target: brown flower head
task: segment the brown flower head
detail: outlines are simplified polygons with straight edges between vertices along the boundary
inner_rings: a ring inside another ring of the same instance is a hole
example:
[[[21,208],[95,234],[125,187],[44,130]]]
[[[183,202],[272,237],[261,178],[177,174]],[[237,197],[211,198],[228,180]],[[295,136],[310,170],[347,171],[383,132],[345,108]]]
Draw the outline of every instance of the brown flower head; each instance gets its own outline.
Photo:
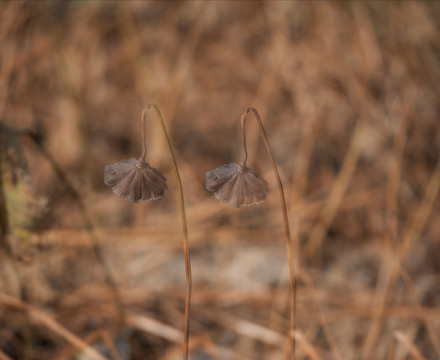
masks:
[[[146,162],[142,158],[139,160],[132,158],[128,160],[122,160],[113,164],[106,166],[104,170],[104,180],[105,184],[111,187],[115,195],[135,203],[142,201],[156,200],[164,197],[168,189],[166,182],[166,178],[156,169],[152,167]]]
[[[218,200],[227,203],[237,208],[259,204],[265,202],[269,193],[268,183],[261,176],[253,171],[249,167],[235,163],[231,163],[219,167],[206,173],[205,177],[206,181],[206,188],[213,193]]]
[[[168,189],[166,182],[166,178],[156,169],[152,167],[145,160],[147,152],[145,130],[145,122],[147,107],[142,114],[143,136],[143,154],[139,159],[131,158],[127,160],[123,160],[104,167],[104,183],[112,188],[115,195],[135,203],[142,201],[156,200],[163,198]]]

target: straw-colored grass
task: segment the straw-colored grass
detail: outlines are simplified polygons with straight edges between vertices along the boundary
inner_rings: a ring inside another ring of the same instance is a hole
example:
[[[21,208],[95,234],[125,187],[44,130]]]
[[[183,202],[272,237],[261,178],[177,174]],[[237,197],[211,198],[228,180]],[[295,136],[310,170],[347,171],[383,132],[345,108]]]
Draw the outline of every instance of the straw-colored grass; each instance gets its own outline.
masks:
[[[283,359],[290,348],[286,335],[290,327],[290,277],[287,265],[276,186],[256,125],[247,127],[248,166],[264,177],[272,194],[263,205],[237,210],[218,203],[204,187],[204,172],[242,156],[236,117],[249,105],[256,106],[263,120],[284,186],[289,223],[298,239],[293,250],[297,264],[296,359],[397,360],[440,358],[440,200],[440,106],[438,88],[440,81],[440,8],[436,2],[247,2],[131,2],[0,2],[0,298],[0,359],[63,359],[85,356],[119,359],[181,359],[185,319],[185,266],[175,178],[160,127],[147,124],[149,163],[158,165],[168,180],[169,192],[152,206],[131,203],[115,197],[102,181],[103,166],[139,153],[140,130],[138,118],[146,103],[157,103],[165,117],[182,179],[191,249],[193,287],[189,359]],[[124,314],[126,321],[122,329],[120,319]]]

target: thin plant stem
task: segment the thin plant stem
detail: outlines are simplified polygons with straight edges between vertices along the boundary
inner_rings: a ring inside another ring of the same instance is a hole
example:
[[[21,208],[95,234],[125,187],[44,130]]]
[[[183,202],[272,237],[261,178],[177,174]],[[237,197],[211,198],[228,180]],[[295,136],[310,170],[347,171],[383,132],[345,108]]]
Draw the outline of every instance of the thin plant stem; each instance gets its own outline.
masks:
[[[188,235],[188,230],[184,199],[183,189],[177,164],[171,143],[163,118],[158,106],[155,104],[150,104],[142,111],[142,120],[145,125],[145,119],[150,108],[154,109],[161,126],[165,138],[167,143],[170,156],[172,160],[173,169],[176,177],[178,187],[180,211],[181,217],[183,240],[183,247],[185,259],[186,283],[185,316],[184,339],[184,354],[183,359],[188,360],[190,321],[190,313],[191,295],[192,285],[191,264]]]
[[[247,161],[248,155],[246,141],[246,128],[244,122],[245,121],[244,118],[246,113],[244,114],[243,114],[241,122],[242,124],[243,141],[244,155],[245,153],[244,159],[241,164],[242,167],[246,167],[247,165]]]
[[[252,112],[258,124],[261,135],[275,175],[279,191],[281,204],[281,209],[283,218],[285,235],[286,246],[289,270],[291,290],[290,299],[290,328],[289,335],[291,343],[291,359],[295,360],[295,324],[296,316],[295,318],[296,302],[296,273],[294,261],[293,248],[289,223],[286,203],[283,186],[281,180],[276,164],[272,154],[266,133],[259,114],[257,110],[251,107],[241,115],[241,125],[243,129],[243,141],[245,152],[245,158],[242,164],[246,166],[247,157],[245,133],[245,124],[247,116],[250,112]]]
[[[390,344],[388,349],[387,356],[387,360],[394,360],[395,354],[395,347],[396,341],[394,337],[395,336],[392,336],[389,343]]]
[[[146,128],[146,123],[144,113],[142,113],[142,120],[141,118],[143,129],[142,133],[143,135],[143,153],[140,159],[139,160],[144,163],[146,158],[147,151],[146,142],[146,131],[145,126]]]

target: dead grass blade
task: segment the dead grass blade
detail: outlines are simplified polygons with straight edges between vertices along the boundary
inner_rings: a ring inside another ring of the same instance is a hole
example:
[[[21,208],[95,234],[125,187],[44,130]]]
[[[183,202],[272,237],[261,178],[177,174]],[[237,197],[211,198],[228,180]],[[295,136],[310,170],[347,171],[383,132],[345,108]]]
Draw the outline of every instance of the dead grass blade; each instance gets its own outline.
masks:
[[[190,349],[193,351],[197,349],[204,349],[207,353],[211,355],[213,360],[221,360],[220,349],[227,352],[227,349],[222,348],[218,348],[211,340],[208,336],[204,335],[201,336],[193,337],[191,343]],[[170,360],[175,359],[178,354],[181,350],[180,347],[172,349],[166,353],[162,360]],[[237,359],[236,354],[230,353],[232,359]]]
[[[440,159],[439,159],[429,181],[425,191],[424,196],[416,210],[413,213],[409,221],[406,225],[403,231],[403,235],[402,244],[400,250],[400,258],[403,260],[419,238],[424,227],[425,226],[434,204],[440,187]]]
[[[60,324],[51,317],[42,311],[33,307],[30,305],[18,299],[2,293],[0,293],[0,302],[4,305],[13,307],[27,312],[32,320],[46,327],[82,351],[93,359],[100,360],[105,360],[107,359],[81,339]]]
[[[3,352],[0,350],[0,360],[12,360],[12,358],[11,358]]]
[[[388,304],[392,293],[391,291],[393,288],[397,279],[398,273],[398,264],[396,264],[396,259],[390,251],[385,251],[382,259],[378,282],[375,290],[375,294],[373,298],[371,308],[372,313],[371,315],[372,319],[366,338],[365,337],[362,353],[363,353],[362,357],[364,360],[373,359],[382,328],[382,323],[386,317],[387,305]]]
[[[407,104],[403,111],[402,115],[396,113],[396,118],[400,118],[397,129],[394,134],[393,155],[393,161],[387,174],[387,181],[385,197],[385,206],[387,214],[385,219],[388,235],[389,245],[385,245],[385,251],[382,261],[382,265],[372,305],[372,320],[363,347],[363,359],[369,359],[374,357],[375,351],[385,317],[387,306],[391,296],[391,292],[394,287],[398,277],[399,266],[398,261],[394,255],[397,244],[399,226],[397,217],[398,203],[398,192],[402,168],[402,158],[406,143],[407,135],[408,118],[413,106],[412,102],[407,100]]]
[[[113,359],[118,360],[122,360],[122,359],[110,335],[107,330],[98,330],[92,333],[91,333],[84,338],[84,342],[88,344],[95,343],[102,340],[106,344],[109,351]],[[73,358],[77,350],[74,346],[60,352],[56,357],[51,360],[61,360]]]
[[[324,315],[321,309],[318,298],[316,289],[310,276],[304,268],[300,268],[299,272],[300,276],[306,284],[310,291],[312,295],[312,299],[320,324],[322,328],[327,341],[329,345],[334,359],[339,360],[343,360],[339,349],[335,341],[332,333],[329,328],[327,320]]]
[[[38,135],[30,131],[25,131],[24,134],[28,136],[34,143],[44,158],[47,160],[59,181],[61,182],[74,201],[78,208],[88,236],[88,241],[104,275],[107,284],[111,290],[118,316],[118,321],[121,326],[125,321],[125,311],[122,302],[117,283],[106,260],[102,249],[99,243],[99,239],[96,233],[95,227],[87,210],[86,205],[81,195],[77,190],[61,167],[52,155],[40,141]]]
[[[230,327],[237,333],[268,344],[276,346],[283,346],[285,339],[282,334],[272,330],[266,328],[260,325],[247,321],[239,319],[228,318],[227,322],[228,322]],[[295,330],[295,339],[298,343],[304,352],[312,359],[317,360],[321,359],[317,351],[313,345],[309,342],[301,332]]]
[[[117,349],[115,344],[110,335],[108,331],[104,330],[99,331],[99,335],[103,340],[107,346],[114,360],[122,360],[122,359]]]
[[[127,319],[128,323],[135,328],[154,335],[161,337],[170,341],[177,344],[182,345],[183,333],[177,329],[153,319],[144,315],[129,315]]]
[[[319,249],[320,249],[328,228],[331,224],[336,215],[345,192],[349,184],[355,170],[362,148],[362,139],[367,129],[367,126],[362,119],[359,119],[354,132],[341,169],[333,185],[319,219],[317,223],[312,230],[309,239],[309,241],[305,248],[305,255],[310,258],[314,256]]]
[[[394,360],[395,354],[396,341],[395,337],[391,337],[387,355],[387,360]]]
[[[409,351],[414,358],[418,360],[426,360],[422,355],[418,348],[415,345],[408,337],[407,335],[402,332],[396,330],[393,334],[394,338]]]
[[[428,318],[418,297],[415,286],[410,276],[406,270],[401,266],[400,271],[401,278],[403,278],[410,293],[413,299],[416,310],[424,324],[427,330],[430,339],[440,359],[440,343]]]

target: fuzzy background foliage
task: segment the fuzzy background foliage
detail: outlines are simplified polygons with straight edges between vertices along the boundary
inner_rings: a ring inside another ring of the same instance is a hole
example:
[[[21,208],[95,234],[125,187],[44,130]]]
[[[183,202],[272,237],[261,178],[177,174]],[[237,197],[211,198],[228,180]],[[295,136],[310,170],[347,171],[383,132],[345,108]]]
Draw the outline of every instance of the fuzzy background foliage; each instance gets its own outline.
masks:
[[[204,188],[204,172],[243,158],[239,118],[249,105],[259,109],[284,183],[292,226],[300,241],[295,255],[300,263],[298,294],[298,359],[440,359],[440,202],[437,196],[440,184],[440,3],[415,1],[389,2],[226,2],[218,1],[140,2],[69,1],[65,2],[0,2],[0,80],[1,164],[0,355],[6,359],[61,359],[94,357],[65,338],[61,330],[47,325],[52,320],[111,359],[180,359],[185,282],[176,186],[165,145],[156,122],[147,124],[148,162],[167,176],[169,190],[164,200],[134,205],[113,195],[103,182],[103,166],[142,154],[140,112],[148,102],[160,105],[175,148],[185,191],[193,262],[194,287],[191,359],[282,359],[288,326],[288,276],[279,206],[274,179],[255,124],[248,122],[249,165],[262,173],[272,192],[265,204],[239,210],[217,202]],[[117,327],[115,309],[101,270],[90,248],[90,225],[85,223],[84,213],[93,226],[119,288],[130,320],[124,331]],[[114,343],[120,355],[110,352]]]

